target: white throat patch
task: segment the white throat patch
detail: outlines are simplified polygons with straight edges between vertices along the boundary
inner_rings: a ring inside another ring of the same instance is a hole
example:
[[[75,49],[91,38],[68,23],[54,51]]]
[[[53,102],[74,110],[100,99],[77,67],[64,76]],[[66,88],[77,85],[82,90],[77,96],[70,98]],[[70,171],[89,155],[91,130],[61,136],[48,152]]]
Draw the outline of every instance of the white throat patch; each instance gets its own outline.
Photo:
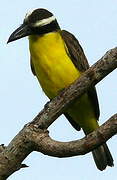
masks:
[[[51,16],[51,17],[37,21],[37,22],[32,26],[37,27],[43,26],[49,24],[56,19],[55,16]]]

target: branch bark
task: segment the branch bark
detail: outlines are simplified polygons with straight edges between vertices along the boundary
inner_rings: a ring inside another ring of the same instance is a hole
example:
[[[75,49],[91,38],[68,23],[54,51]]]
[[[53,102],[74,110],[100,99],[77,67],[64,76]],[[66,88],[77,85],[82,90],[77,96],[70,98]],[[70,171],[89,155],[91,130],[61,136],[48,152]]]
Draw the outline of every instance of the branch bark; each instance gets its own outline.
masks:
[[[49,135],[44,137],[45,138],[41,139],[41,143],[39,140],[39,136],[38,135],[33,137],[32,141],[35,142],[35,150],[47,155],[61,158],[66,157],[70,157],[78,155],[83,155],[91,151],[108,140],[109,139],[115,134],[117,133],[117,114],[113,115],[108,121],[101,126],[95,131],[91,133],[85,137],[79,140],[72,141],[68,142],[62,142],[56,141],[50,138]]]
[[[96,147],[103,143],[113,136],[113,135],[117,133],[117,114],[115,115],[108,121],[97,130],[90,134],[86,137],[82,139],[77,141],[67,142],[59,142],[55,141],[50,138],[46,129],[56,120],[69,105],[73,103],[75,99],[80,97],[83,93],[87,91],[88,88],[95,85],[116,68],[117,68],[117,47],[109,51],[95,64],[85,72],[82,76],[66,89],[65,89],[55,98],[52,101],[45,105],[45,108],[36,116],[32,122],[24,126],[24,128],[14,138],[7,147],[0,148],[0,180],[4,180],[16,171],[22,168],[22,162],[31,152],[35,150],[51,156],[63,157],[67,157],[72,156],[84,154],[92,150]]]

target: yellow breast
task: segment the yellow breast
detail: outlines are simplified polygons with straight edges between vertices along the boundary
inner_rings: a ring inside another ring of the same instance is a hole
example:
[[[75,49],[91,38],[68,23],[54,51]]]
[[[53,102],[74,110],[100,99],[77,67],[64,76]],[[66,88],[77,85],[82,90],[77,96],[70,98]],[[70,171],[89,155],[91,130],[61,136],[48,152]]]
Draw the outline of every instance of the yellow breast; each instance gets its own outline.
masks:
[[[31,36],[29,37],[30,47],[31,58],[32,60],[36,75],[41,85],[43,90],[48,97],[51,98],[55,97],[59,91],[71,84],[74,81],[80,76],[80,72],[76,69],[68,55],[67,56],[65,44],[59,32],[52,32],[54,33],[49,33],[40,37],[38,36]]]

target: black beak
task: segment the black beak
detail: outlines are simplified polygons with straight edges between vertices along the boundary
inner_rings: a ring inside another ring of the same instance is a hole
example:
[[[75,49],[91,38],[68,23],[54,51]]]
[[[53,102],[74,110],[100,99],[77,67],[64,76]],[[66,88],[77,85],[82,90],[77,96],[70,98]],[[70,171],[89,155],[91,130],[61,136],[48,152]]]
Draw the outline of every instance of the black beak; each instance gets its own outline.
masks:
[[[30,35],[32,34],[32,30],[31,29],[28,25],[24,24],[23,24],[11,34],[7,42],[8,43],[16,40]]]

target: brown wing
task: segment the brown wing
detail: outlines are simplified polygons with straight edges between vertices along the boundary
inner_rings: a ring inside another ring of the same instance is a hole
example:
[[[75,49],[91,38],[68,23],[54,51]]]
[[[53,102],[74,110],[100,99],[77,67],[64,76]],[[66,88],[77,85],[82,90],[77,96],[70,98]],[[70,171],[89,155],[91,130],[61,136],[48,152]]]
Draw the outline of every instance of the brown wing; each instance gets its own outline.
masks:
[[[30,58],[30,62],[31,68],[33,75],[35,75],[36,77],[36,75],[33,63],[31,57]]]
[[[81,129],[81,128],[78,123],[76,123],[68,113],[64,113],[64,115],[68,120],[73,127],[78,131],[82,130]]]
[[[86,57],[81,46],[80,45],[78,41],[75,37],[75,36],[68,32],[64,30],[62,30],[61,34],[63,39],[65,42],[68,50],[68,54],[70,57],[70,58],[77,69],[82,72],[86,71],[89,67],[89,65]],[[96,89],[95,87],[91,87],[88,91],[89,92],[87,92],[90,99],[92,103],[92,107],[94,108],[95,115],[98,121],[100,113],[99,109],[99,105],[97,96]],[[70,118],[70,120],[68,119],[70,122],[71,120]],[[75,128],[77,129],[77,125]],[[65,115],[66,117],[66,114]]]

